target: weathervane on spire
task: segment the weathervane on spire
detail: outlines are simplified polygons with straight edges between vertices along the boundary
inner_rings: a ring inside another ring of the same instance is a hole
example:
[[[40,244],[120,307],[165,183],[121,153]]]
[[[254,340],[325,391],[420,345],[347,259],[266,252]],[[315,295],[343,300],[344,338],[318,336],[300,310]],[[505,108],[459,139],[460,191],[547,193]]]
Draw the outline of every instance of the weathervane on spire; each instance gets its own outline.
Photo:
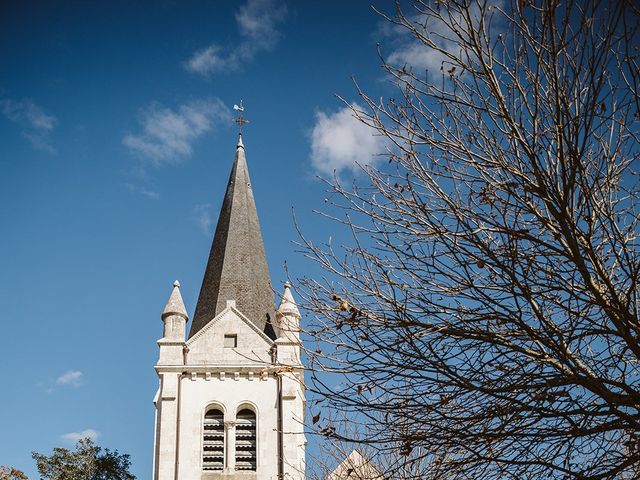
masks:
[[[233,109],[238,111],[238,117],[233,121],[239,125],[239,133],[241,136],[242,132],[242,129],[244,124],[249,123],[249,121],[245,119],[244,118],[243,116],[244,108],[242,100],[241,100],[239,105],[235,104],[234,103]]]

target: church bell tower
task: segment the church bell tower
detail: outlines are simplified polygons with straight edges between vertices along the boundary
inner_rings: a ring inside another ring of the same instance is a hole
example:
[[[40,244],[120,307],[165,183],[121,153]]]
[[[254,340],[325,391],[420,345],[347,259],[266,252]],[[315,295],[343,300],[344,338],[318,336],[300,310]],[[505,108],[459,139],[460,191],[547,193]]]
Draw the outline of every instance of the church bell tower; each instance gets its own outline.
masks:
[[[293,298],[289,284],[285,284],[279,305],[276,309],[242,138],[240,133],[233,164],[192,322],[187,336],[188,315],[180,293],[180,284],[176,281],[161,317],[164,324],[163,336],[158,342],[160,353],[155,369],[159,377],[160,385],[154,403],[156,410],[153,480],[301,480],[305,478],[305,440],[303,420],[305,406],[302,364],[300,358],[300,314]]]

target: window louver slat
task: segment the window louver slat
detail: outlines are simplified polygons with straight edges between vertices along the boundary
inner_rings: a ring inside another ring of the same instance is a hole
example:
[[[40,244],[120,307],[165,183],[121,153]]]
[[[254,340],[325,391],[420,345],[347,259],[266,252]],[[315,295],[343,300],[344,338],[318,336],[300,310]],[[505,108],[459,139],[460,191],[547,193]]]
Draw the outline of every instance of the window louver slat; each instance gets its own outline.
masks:
[[[236,450],[235,454],[236,464],[236,470],[256,471],[256,460],[257,456],[256,439],[256,416],[254,412],[248,409],[244,409],[237,413],[236,422]]]
[[[206,412],[204,421],[203,438],[203,449],[202,458],[203,470],[208,471],[221,471],[224,467],[224,417],[222,412],[217,409],[212,409]]]

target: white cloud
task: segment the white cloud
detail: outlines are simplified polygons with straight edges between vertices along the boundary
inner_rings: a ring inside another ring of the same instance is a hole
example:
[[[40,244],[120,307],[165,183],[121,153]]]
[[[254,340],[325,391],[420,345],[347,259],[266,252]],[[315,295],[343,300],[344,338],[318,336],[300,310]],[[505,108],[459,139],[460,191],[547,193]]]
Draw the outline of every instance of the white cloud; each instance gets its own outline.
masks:
[[[212,232],[213,218],[213,206],[210,204],[200,204],[194,206],[193,213],[193,218],[202,231],[205,235],[210,236]]]
[[[228,71],[235,71],[241,69],[243,63],[250,62],[261,51],[267,51],[272,49],[280,37],[280,33],[275,27],[286,18],[287,11],[286,6],[275,0],[249,0],[236,12],[235,17],[239,33],[242,39],[237,45],[224,49],[219,44],[212,44],[207,47],[197,51],[185,62],[185,68],[190,72],[206,76]]]
[[[126,182],[122,184],[128,191],[133,193],[137,193],[148,198],[152,200],[160,200],[160,193],[155,190],[142,186],[130,182]]]
[[[395,66],[404,66],[408,69],[412,68],[416,74],[425,70],[432,74],[440,75],[441,68],[448,72],[452,65],[451,61],[447,54],[451,55],[455,58],[462,55],[461,41],[468,33],[467,21],[471,22],[473,28],[477,29],[481,18],[481,12],[478,5],[470,5],[470,19],[468,20],[459,12],[454,9],[443,15],[444,21],[432,15],[421,14],[408,18],[414,28],[425,37],[430,39],[442,52],[427,46],[405,27],[398,26],[386,27],[382,33],[388,36],[394,46],[387,59],[388,63]],[[503,0],[490,0],[487,4],[487,15],[491,16],[490,26],[494,36],[501,32],[501,17],[492,15],[496,8],[502,6]],[[464,63],[468,61],[467,57],[462,59]]]
[[[75,444],[77,442],[82,439],[88,438],[94,441],[100,436],[100,432],[93,429],[87,429],[80,432],[72,432],[65,434],[61,435],[61,439],[67,442]]]
[[[349,107],[345,107],[332,114],[326,114],[320,111],[316,115],[316,121],[311,133],[311,161],[313,166],[319,173],[332,175],[334,171],[338,174],[344,170],[350,170],[356,172],[358,168],[356,162],[361,165],[373,165],[379,157],[375,156],[385,152],[385,142],[383,137],[376,135],[376,131],[355,118],[352,111]],[[360,110],[360,106],[354,103],[350,107]]]
[[[160,195],[158,192],[141,187],[139,190],[140,194],[152,200],[158,200],[160,199]]]
[[[439,74],[443,63],[447,61],[446,55],[435,49],[428,47],[405,28],[398,26],[386,30],[394,46],[387,59],[388,63],[395,66],[404,66],[408,69],[413,69],[415,74],[425,70],[432,74]],[[424,14],[410,19],[415,28],[424,35],[432,40],[441,48],[447,52],[455,53],[457,44],[453,40],[454,35],[450,28],[442,21],[435,21],[432,17],[428,23]]]
[[[193,143],[200,137],[220,123],[231,119],[231,115],[229,110],[220,99],[189,102],[180,106],[175,111],[158,104],[153,104],[143,111],[141,120],[143,132],[139,134],[127,134],[123,139],[123,144],[133,153],[148,159],[157,166],[179,163],[192,154]]]
[[[11,121],[18,124],[22,127],[22,134],[34,147],[51,153],[55,153],[55,149],[52,144],[50,136],[57,124],[57,119],[52,115],[46,113],[30,99],[15,100],[13,99],[0,99],[0,108],[4,116]]]
[[[195,52],[191,58],[185,64],[187,70],[204,75],[214,74],[226,70],[230,71],[237,70],[239,66],[239,59],[236,55],[221,56],[221,47],[212,43],[210,46]]]
[[[285,5],[273,0],[248,0],[247,4],[240,8],[235,15],[236,20],[241,35],[252,41],[257,45],[260,44],[260,48],[268,49],[273,47],[280,35],[274,27],[286,17],[287,10]]]
[[[55,383],[58,385],[70,385],[76,387],[80,386],[82,377],[83,376],[82,372],[70,370],[63,374],[57,378]]]
[[[390,65],[403,65],[411,68],[417,73],[425,70],[431,73],[440,74],[441,67],[446,64],[447,58],[444,54],[436,50],[428,48],[423,44],[416,41],[412,41],[404,44],[392,51],[387,60]]]

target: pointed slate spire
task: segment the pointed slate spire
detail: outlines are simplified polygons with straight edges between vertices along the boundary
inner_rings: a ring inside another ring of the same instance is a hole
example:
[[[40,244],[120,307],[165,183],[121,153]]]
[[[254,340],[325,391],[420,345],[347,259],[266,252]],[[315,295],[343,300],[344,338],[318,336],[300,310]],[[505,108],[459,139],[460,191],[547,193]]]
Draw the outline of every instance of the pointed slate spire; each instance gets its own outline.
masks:
[[[168,317],[173,315],[182,316],[185,320],[189,318],[180,292],[180,284],[177,279],[173,284],[173,289],[171,294],[165,306],[161,316],[162,320],[164,320]]]
[[[249,176],[241,134],[236,149],[235,159],[222,205],[189,336],[193,336],[221,311],[226,307],[227,300],[235,300],[237,309],[241,312],[261,330],[275,339],[275,331],[267,326],[275,321],[275,306],[261,232]]]

